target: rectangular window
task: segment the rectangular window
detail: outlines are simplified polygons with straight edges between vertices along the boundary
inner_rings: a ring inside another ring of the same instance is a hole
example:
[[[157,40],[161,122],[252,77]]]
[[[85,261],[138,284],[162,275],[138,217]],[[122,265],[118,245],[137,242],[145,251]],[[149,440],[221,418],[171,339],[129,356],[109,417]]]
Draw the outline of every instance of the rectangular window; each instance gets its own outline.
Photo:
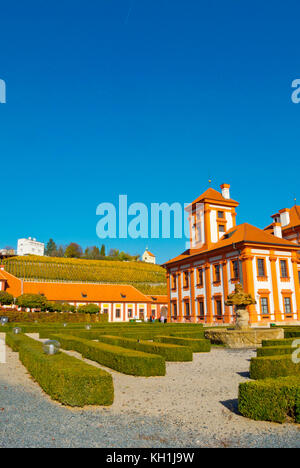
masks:
[[[133,314],[133,313],[132,309],[128,309],[128,318],[132,318]]]
[[[177,279],[176,274],[173,274],[172,277],[172,289],[175,290],[177,289]]]
[[[220,270],[220,265],[218,264],[214,266],[214,282],[219,283],[221,281]]]
[[[298,278],[300,284],[300,269],[298,272]]]
[[[188,272],[184,272],[184,288],[188,288],[189,286],[189,274]]]
[[[264,297],[262,297],[260,298],[261,306],[261,314],[264,315],[269,315],[269,309],[268,298]]]
[[[203,300],[199,300],[198,303],[198,313],[200,317],[204,317],[204,302]]]
[[[103,311],[104,314],[108,314],[108,309],[106,308],[104,308]]]
[[[185,315],[188,316],[190,315],[190,306],[189,302],[185,302]]]
[[[121,311],[118,307],[118,309],[116,309],[116,318],[120,318],[121,316]]]
[[[284,278],[288,278],[288,274],[287,261],[285,260],[280,260],[280,265],[281,277]]]
[[[220,299],[217,299],[216,302],[216,314],[218,317],[222,316],[222,303]]]
[[[224,233],[225,231],[225,226],[220,224],[219,227],[219,233]]]
[[[177,303],[175,302],[173,302],[173,316],[176,317],[177,317]]]
[[[232,263],[232,270],[233,278],[231,279],[239,279],[239,264],[238,260],[233,260]]]
[[[290,297],[284,297],[284,307],[285,313],[286,315],[291,314],[292,314],[291,299]]]
[[[199,269],[198,270],[198,284],[199,286],[203,286],[203,269],[201,268]]]
[[[222,211],[218,211],[218,218],[223,219],[224,217],[224,212]]]
[[[265,274],[265,260],[261,258],[259,258],[258,260],[257,258],[257,263],[258,275],[259,277],[263,277],[267,276]]]

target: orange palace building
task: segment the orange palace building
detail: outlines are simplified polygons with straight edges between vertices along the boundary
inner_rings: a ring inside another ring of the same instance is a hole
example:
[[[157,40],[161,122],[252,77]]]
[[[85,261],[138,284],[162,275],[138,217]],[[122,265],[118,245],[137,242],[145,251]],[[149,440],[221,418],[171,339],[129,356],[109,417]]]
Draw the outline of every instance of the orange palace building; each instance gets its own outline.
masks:
[[[300,291],[299,287],[300,267],[300,207],[296,206],[290,209],[284,209],[272,216],[274,222],[262,230],[247,223],[236,225],[236,209],[240,203],[230,198],[230,185],[222,184],[221,193],[211,188],[209,188],[186,208],[189,214],[190,236],[190,248],[164,265],[167,271],[169,310],[169,320],[175,322],[195,322],[221,324],[234,322],[234,308],[224,305],[228,295],[233,292],[236,283],[241,283],[245,291],[255,298],[257,304],[249,306],[250,324],[263,325],[270,323],[295,323],[300,320]]]

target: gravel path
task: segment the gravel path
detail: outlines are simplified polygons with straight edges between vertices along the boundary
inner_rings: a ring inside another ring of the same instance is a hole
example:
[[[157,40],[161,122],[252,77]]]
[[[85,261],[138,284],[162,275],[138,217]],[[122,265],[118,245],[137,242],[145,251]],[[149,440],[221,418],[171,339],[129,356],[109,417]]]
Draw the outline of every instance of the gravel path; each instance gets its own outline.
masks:
[[[110,407],[75,409],[66,408],[50,399],[31,378],[18,359],[18,355],[7,348],[7,364],[0,364],[0,447],[210,447],[300,447],[300,426],[289,424],[282,425],[248,420],[237,414],[237,399],[238,383],[248,379],[249,359],[255,354],[250,350],[236,350],[214,349],[208,354],[194,354],[194,360],[190,363],[167,363],[167,375],[163,377],[155,377],[147,378],[128,376],[109,370],[113,374],[115,389],[115,403]]]

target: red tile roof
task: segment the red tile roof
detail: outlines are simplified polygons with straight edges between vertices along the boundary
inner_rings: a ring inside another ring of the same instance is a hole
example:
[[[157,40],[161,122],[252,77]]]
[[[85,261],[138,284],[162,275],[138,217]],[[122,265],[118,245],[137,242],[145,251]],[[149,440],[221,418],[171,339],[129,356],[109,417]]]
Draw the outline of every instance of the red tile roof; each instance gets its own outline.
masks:
[[[221,193],[214,189],[210,187],[189,205],[189,206],[193,205],[197,203],[200,203],[206,200],[209,201],[215,201],[221,203],[219,202],[226,204],[230,203],[231,204],[236,205],[240,204],[238,202],[232,199],[227,199],[223,197]]]
[[[44,294],[48,300],[53,301],[80,302],[138,302],[145,303],[151,301],[147,296],[143,294],[131,285],[108,284],[74,283],[56,283],[30,282],[24,281],[23,287],[25,293]]]
[[[210,249],[203,248],[196,250],[188,250],[182,254],[165,263],[165,265],[178,261],[188,259],[196,255],[216,250],[234,244],[241,243],[255,243],[263,245],[272,245],[280,247],[289,247],[294,250],[300,247],[294,244],[295,243],[276,237],[269,233],[247,223],[245,223],[234,227],[227,231],[223,237],[217,242],[211,245]]]

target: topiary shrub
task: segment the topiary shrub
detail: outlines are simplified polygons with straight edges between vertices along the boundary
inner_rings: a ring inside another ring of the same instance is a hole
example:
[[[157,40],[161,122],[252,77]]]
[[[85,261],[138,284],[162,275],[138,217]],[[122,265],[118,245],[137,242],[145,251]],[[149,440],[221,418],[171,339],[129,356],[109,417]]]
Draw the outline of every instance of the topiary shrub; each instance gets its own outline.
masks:
[[[241,414],[246,417],[256,420],[262,420],[282,423],[291,418],[295,422],[300,423],[300,377],[294,377],[289,376],[275,379],[271,379],[259,380],[255,382],[240,383],[239,388],[238,407]]]
[[[184,338],[180,337],[170,336],[156,336],[153,340],[163,343],[174,344],[182,346],[186,346],[191,348],[193,352],[197,353],[198,352],[210,352],[211,348],[211,344],[209,340],[203,339]]]
[[[88,305],[79,306],[77,310],[79,312],[77,313],[95,314],[99,314],[100,310],[99,306],[98,306],[95,304],[86,304]]]
[[[35,309],[39,309],[42,311],[46,310],[48,302],[45,296],[38,294],[23,294],[17,298],[16,303],[19,306],[23,308]]]
[[[163,376],[166,372],[165,359],[161,356],[149,354],[134,350],[124,348],[103,343],[90,341],[70,335],[64,334],[54,334],[49,336],[49,338],[58,340],[64,349],[77,351],[84,357],[99,363],[105,366],[126,374],[141,376]]]
[[[13,295],[12,295],[5,291],[0,291],[0,304],[3,305],[10,305],[14,303],[14,299]]]
[[[300,376],[300,363],[297,364],[292,361],[291,355],[282,356],[278,356],[258,357],[251,359],[250,368],[250,375],[251,379],[258,380],[256,379],[274,378],[292,375],[296,375]]]
[[[114,392],[112,376],[108,372],[96,368],[90,365],[64,353],[49,355],[44,354],[41,343],[24,335],[15,335],[11,333],[6,333],[6,344],[11,347],[13,351],[18,351],[20,360],[34,379],[38,382],[41,387],[51,398],[69,406],[102,405],[112,405],[114,397]]]
[[[176,362],[192,361],[193,357],[191,348],[187,347],[170,344],[160,343],[133,339],[127,338],[120,336],[115,336],[106,335],[102,336],[98,336],[99,341],[110,344],[140,351],[147,353],[153,354],[157,354],[162,356],[168,361],[178,361]]]

